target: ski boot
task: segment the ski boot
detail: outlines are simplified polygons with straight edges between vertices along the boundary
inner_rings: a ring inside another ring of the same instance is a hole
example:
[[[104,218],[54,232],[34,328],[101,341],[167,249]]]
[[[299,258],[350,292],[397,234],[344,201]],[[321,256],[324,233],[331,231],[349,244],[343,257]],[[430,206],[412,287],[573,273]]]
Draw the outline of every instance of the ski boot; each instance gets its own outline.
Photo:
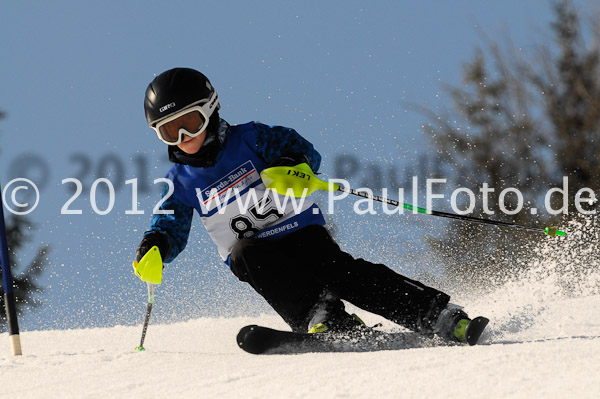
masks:
[[[326,289],[321,294],[318,301],[313,307],[310,312],[308,324],[308,333],[321,333],[328,332],[342,335],[350,332],[354,332],[366,327],[364,322],[360,318],[354,314],[351,315],[345,311],[344,303],[333,293]]]
[[[477,317],[471,320],[466,313],[458,305],[449,304],[446,308],[442,310],[433,328],[433,332],[443,338],[452,341],[474,345],[477,343],[482,333],[489,321],[486,317]]]
[[[349,315],[351,314],[345,313],[345,317],[330,318],[314,323],[315,320],[311,321],[308,333],[323,333],[328,332],[341,333],[350,331],[362,327],[366,327],[366,324],[355,314]]]

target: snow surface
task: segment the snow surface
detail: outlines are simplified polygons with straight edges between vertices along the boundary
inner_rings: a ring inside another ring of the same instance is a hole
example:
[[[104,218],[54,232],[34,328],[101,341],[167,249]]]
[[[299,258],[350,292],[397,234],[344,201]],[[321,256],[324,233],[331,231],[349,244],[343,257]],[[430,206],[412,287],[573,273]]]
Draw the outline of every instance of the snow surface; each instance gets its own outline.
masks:
[[[150,324],[143,352],[134,351],[141,335],[141,325],[71,330],[29,331],[21,334],[24,356],[12,357],[7,334],[0,334],[0,390],[2,398],[243,398],[441,398],[464,397],[489,398],[600,398],[600,271],[598,267],[581,267],[566,250],[566,262],[548,263],[542,256],[521,275],[473,299],[465,298],[460,302],[471,315],[484,314],[492,319],[481,346],[443,346],[363,353],[341,353],[255,356],[245,353],[236,346],[235,337],[240,327],[249,324],[260,324],[280,328],[287,327],[277,316],[268,314],[251,318],[202,318],[174,324]],[[383,319],[352,307],[368,323],[377,323]],[[595,254],[596,246],[588,246],[584,251]],[[398,328],[385,321],[384,329]],[[159,292],[154,306],[161,306]]]
[[[35,331],[22,334],[23,357],[11,357],[7,334],[0,334],[0,376],[3,398],[165,398],[306,398],[310,396],[352,398],[448,398],[474,392],[476,397],[495,398],[600,398],[600,323],[597,317],[588,317],[600,309],[600,295],[556,301],[535,309],[531,306],[517,314],[489,312],[494,320],[489,328],[494,337],[488,336],[484,345],[472,347],[436,347],[377,352],[256,356],[238,350],[234,337],[241,326],[253,323],[286,328],[276,316],[266,315],[259,318],[207,318],[169,325],[149,325],[145,352],[133,351],[141,336],[141,327],[123,327],[54,331]],[[529,318],[529,327],[522,331],[517,325],[523,317]],[[507,327],[513,331],[500,334]]]

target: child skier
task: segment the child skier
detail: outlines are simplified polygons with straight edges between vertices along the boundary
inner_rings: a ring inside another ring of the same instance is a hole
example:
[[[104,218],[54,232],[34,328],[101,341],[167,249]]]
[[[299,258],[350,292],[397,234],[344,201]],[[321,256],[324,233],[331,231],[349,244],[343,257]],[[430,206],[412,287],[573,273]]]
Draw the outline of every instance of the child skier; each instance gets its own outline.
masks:
[[[140,260],[151,247],[157,246],[164,262],[170,263],[186,246],[195,208],[221,257],[238,279],[249,284],[261,295],[295,332],[344,332],[365,328],[357,317],[346,312],[342,300],[415,331],[427,334],[436,333],[447,339],[465,341],[465,329],[470,319],[460,308],[449,304],[449,295],[396,273],[384,265],[356,259],[341,250],[324,226],[325,222],[317,206],[307,198],[300,212],[294,210],[290,202],[285,209],[277,209],[272,193],[263,197],[267,190],[260,177],[260,172],[267,167],[295,165],[306,162],[315,173],[319,169],[321,158],[313,146],[293,129],[254,122],[231,126],[219,116],[220,105],[216,90],[202,73],[189,68],[174,68],[155,77],[146,90],[144,106],[147,123],[168,147],[169,160],[174,164],[166,176],[173,184],[173,193],[165,186],[161,210],[169,212],[153,215],[150,229],[146,231],[136,253],[136,261]],[[244,212],[239,205],[246,203],[253,189],[260,203],[252,205]],[[220,200],[226,200],[224,212],[217,206]],[[237,199],[227,190],[236,191],[241,198]]]

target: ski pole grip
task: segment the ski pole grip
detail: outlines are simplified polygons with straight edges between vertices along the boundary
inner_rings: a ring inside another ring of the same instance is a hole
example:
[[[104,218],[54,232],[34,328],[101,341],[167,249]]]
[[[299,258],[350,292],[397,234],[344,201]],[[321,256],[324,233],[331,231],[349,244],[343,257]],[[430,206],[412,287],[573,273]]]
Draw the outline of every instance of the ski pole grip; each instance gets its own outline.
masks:
[[[162,258],[159,250],[157,246],[153,246],[142,258],[139,263],[135,261],[132,264],[135,274],[143,281],[152,284],[160,285],[162,282],[162,275],[163,267]]]

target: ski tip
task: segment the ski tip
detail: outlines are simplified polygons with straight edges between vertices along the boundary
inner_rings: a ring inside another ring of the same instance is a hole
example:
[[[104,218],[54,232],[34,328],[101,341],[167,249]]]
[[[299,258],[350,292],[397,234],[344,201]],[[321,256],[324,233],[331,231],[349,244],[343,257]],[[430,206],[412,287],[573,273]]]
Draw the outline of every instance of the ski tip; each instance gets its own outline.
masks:
[[[465,332],[466,338],[468,345],[472,346],[477,344],[485,328],[489,322],[488,318],[480,316],[471,320],[468,325]]]
[[[265,341],[257,327],[257,325],[249,325],[240,329],[240,330],[236,338],[239,347],[245,351],[252,354],[259,354],[263,353],[269,348],[265,345]]]

